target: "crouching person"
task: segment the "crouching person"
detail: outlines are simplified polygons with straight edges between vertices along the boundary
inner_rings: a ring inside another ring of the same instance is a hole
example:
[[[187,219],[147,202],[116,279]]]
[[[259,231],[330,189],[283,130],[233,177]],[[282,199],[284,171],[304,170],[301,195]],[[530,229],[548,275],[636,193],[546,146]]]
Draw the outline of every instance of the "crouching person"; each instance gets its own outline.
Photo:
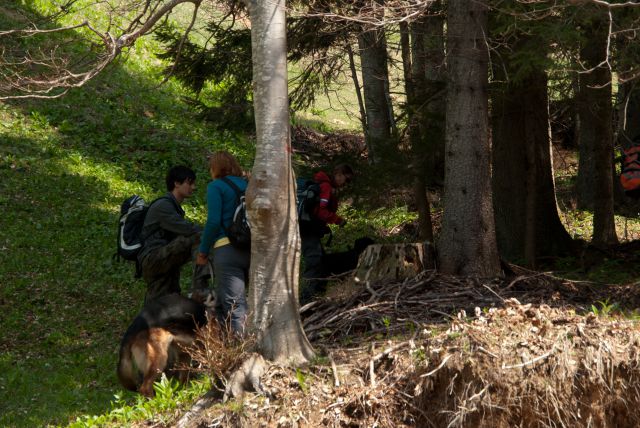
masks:
[[[335,167],[331,176],[322,171],[316,173],[312,179],[319,185],[319,201],[310,214],[311,220],[307,222],[300,222],[301,250],[304,261],[303,277],[304,281],[300,296],[301,305],[308,303],[314,298],[325,293],[327,285],[327,271],[323,263],[324,249],[322,245],[322,237],[330,231],[328,224],[335,224],[342,227],[346,224],[346,220],[336,214],[339,204],[336,191],[350,183],[353,177],[353,171],[351,167],[343,164]]]
[[[145,303],[166,295],[175,293],[180,295],[180,275],[182,266],[191,260],[194,249],[200,241],[200,227],[193,223],[186,220],[182,204],[185,199],[191,197],[195,189],[196,176],[193,170],[185,166],[177,166],[170,169],[166,177],[167,193],[151,204],[146,215],[142,231],[143,246],[138,257],[138,261],[141,271],[142,277],[147,285]]]

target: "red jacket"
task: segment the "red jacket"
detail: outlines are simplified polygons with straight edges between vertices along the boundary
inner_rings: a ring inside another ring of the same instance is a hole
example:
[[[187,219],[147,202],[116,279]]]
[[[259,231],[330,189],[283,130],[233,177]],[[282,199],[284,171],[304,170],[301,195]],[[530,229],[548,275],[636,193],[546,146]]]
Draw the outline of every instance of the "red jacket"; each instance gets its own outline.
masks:
[[[314,216],[319,220],[327,224],[340,224],[344,220],[336,214],[338,207],[338,201],[335,190],[332,182],[328,175],[324,172],[320,171],[314,175],[314,181],[320,185],[320,201],[318,206],[314,210]]]

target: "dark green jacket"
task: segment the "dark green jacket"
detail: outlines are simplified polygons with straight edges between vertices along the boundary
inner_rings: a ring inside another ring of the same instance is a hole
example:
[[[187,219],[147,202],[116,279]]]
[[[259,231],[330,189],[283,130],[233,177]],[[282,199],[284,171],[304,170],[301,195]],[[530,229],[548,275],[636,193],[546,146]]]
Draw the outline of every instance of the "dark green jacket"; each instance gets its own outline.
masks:
[[[153,202],[151,204],[146,215],[142,231],[142,236],[144,243],[143,247],[138,257],[140,261],[148,254],[155,249],[165,246],[178,236],[190,236],[196,233],[200,233],[201,228],[193,223],[186,220],[184,211],[171,192]]]

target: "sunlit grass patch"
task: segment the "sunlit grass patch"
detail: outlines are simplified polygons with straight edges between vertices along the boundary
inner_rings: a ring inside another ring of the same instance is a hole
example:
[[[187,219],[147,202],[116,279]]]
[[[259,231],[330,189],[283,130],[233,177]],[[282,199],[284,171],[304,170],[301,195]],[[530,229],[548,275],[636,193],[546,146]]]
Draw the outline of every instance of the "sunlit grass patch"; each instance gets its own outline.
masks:
[[[575,239],[580,239],[590,242],[593,231],[593,214],[591,211],[575,209],[571,211],[564,211],[560,213],[560,218],[570,235]],[[640,239],[640,216],[636,217],[628,217],[619,215],[615,215],[614,220],[616,228],[616,233],[620,242],[625,242]]]
[[[192,381],[187,388],[181,388],[178,383],[163,376],[154,386],[156,396],[151,400],[138,394],[133,401],[122,395],[116,394],[111,404],[111,410],[99,415],[88,415],[80,416],[73,422],[69,424],[69,428],[115,427],[124,426],[137,421],[149,421],[167,424],[175,421],[176,413],[172,411],[185,407],[207,392],[211,385],[207,378]]]

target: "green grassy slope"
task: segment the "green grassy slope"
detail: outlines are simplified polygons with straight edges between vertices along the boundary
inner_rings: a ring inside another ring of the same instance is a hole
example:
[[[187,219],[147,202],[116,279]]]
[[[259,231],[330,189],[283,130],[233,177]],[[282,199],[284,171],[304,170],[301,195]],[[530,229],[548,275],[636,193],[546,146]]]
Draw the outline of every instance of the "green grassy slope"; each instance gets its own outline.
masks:
[[[164,175],[169,166],[179,163],[192,165],[198,174],[199,191],[186,208],[189,218],[204,220],[204,189],[208,179],[205,156],[208,151],[224,148],[235,152],[247,167],[252,157],[252,148],[247,138],[219,134],[198,121],[179,99],[184,93],[180,87],[170,84],[158,88],[159,63],[150,60],[153,42],[143,42],[129,55],[131,61],[111,66],[105,74],[85,88],[75,90],[62,99],[0,104],[0,231],[0,426],[43,426],[49,424],[64,424],[78,415],[101,413],[109,409],[111,399],[120,389],[115,376],[115,366],[120,336],[141,305],[145,287],[140,280],[134,280],[132,263],[113,261],[119,204],[129,194],[138,193],[149,199],[164,192]],[[0,8],[8,7],[12,2],[1,1]]]

